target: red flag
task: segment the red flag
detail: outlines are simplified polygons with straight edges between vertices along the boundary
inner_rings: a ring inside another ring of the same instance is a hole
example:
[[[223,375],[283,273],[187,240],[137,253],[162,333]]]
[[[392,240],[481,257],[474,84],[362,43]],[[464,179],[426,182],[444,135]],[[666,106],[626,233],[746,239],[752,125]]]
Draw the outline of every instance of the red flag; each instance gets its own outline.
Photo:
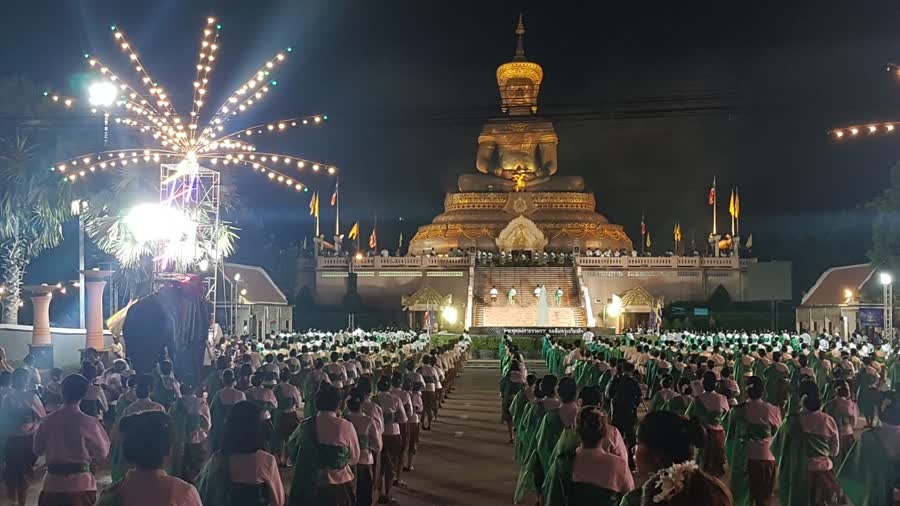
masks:
[[[642,213],[641,226],[641,234],[643,237],[646,233],[646,228],[644,216]]]
[[[330,205],[332,206],[332,207],[336,205],[339,189],[337,181],[335,187],[332,197],[331,195]]]
[[[715,176],[709,193],[708,200],[708,204],[711,206],[715,204],[716,198],[716,183]]]

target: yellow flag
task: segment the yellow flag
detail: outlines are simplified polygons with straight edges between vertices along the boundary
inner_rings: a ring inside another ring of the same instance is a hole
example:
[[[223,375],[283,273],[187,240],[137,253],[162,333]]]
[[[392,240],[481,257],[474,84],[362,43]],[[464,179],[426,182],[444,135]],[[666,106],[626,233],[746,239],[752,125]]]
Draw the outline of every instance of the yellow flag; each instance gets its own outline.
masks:
[[[739,196],[737,189],[735,189],[734,198],[734,212],[733,214],[735,218],[739,218],[740,211],[740,207]]]
[[[319,198],[319,193],[320,192],[316,191],[315,196],[315,203],[313,216],[317,218],[320,216],[319,209],[319,203],[320,205]]]
[[[736,217],[735,196],[735,192],[736,191],[732,190],[730,198],[729,207],[729,212],[732,217]]]
[[[399,237],[399,242],[398,249],[402,249],[403,243],[403,233],[401,230]]]
[[[680,242],[681,238],[681,234],[680,223],[676,223],[675,227],[674,228],[674,239],[676,242]]]
[[[348,234],[348,238],[351,239],[355,239],[358,237],[359,231],[359,222],[356,222],[350,230]]]
[[[315,211],[317,196],[316,198],[317,193],[318,192],[314,191],[311,196],[311,198],[309,206],[309,213],[310,217],[315,215]]]
[[[750,234],[746,242],[745,246],[747,249],[751,249],[753,246],[753,238],[752,234]]]
[[[651,239],[649,231],[648,231],[646,235],[646,247],[651,247]]]

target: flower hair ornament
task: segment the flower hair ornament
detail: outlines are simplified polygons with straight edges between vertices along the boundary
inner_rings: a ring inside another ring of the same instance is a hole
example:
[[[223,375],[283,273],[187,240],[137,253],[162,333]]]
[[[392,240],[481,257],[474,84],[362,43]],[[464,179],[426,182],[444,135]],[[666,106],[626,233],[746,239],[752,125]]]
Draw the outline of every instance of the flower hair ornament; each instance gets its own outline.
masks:
[[[684,462],[675,464],[660,472],[659,476],[659,480],[656,486],[659,491],[653,498],[653,503],[659,503],[670,500],[684,489],[687,478],[700,468],[694,460]]]

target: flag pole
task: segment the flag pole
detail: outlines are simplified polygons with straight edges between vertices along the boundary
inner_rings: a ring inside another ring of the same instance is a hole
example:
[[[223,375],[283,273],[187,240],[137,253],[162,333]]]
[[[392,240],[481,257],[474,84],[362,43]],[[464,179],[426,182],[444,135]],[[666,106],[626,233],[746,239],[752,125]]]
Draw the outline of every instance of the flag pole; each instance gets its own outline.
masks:
[[[340,236],[340,203],[339,182],[339,178],[336,179],[335,192],[336,221],[335,232],[335,237]]]
[[[716,209],[717,205],[717,197],[718,195],[716,189],[716,179],[714,175],[713,188],[713,214],[712,233],[713,237],[717,235],[717,213]]]
[[[646,229],[644,213],[642,213],[641,224],[641,255],[643,256],[645,252],[645,239]]]

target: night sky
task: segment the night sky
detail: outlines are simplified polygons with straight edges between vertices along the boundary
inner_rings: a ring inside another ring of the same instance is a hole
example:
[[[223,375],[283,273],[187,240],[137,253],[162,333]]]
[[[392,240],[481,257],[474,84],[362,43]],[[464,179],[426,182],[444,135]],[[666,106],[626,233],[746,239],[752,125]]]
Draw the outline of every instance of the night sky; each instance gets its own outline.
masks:
[[[525,12],[527,56],[544,67],[540,112],[554,121],[560,138],[560,175],[584,175],[601,211],[637,241],[642,212],[658,251],[671,247],[674,220],[681,220],[685,241],[703,241],[711,224],[705,195],[715,173],[720,194],[720,227],[727,227],[727,194],[731,186],[740,186],[744,236],[752,232],[757,256],[795,261],[795,290],[806,290],[823,267],[866,259],[871,224],[862,206],[878,193],[897,157],[900,139],[888,137],[836,142],[826,135],[829,128],[868,121],[900,119],[900,79],[885,71],[885,63],[900,60],[900,5],[895,2],[691,2],[583,3],[546,2],[296,1],[38,1],[5,3],[0,25],[0,77],[17,74],[63,89],[83,67],[82,53],[91,52],[126,74],[128,62],[113,45],[108,26],[114,23],[127,33],[151,74],[169,89],[179,110],[187,111],[199,30],[209,14],[223,23],[219,65],[211,75],[211,102],[220,102],[260,61],[286,46],[293,46],[292,59],[277,76],[279,87],[243,125],[301,114],[326,113],[330,120],[324,128],[281,135],[259,146],[334,164],[341,170],[343,232],[358,218],[366,236],[377,213],[381,241],[394,248],[401,228],[407,240],[442,209],[443,194],[454,187],[457,175],[474,171],[476,140],[482,122],[500,112],[494,69],[511,58],[515,47],[514,27],[519,11]],[[237,178],[243,209],[233,218],[242,229],[237,259],[252,259],[253,244],[268,235],[286,245],[313,233],[307,198],[266,182],[250,173]],[[36,281],[74,277],[74,242],[35,262],[28,279]],[[325,201],[333,188],[326,177],[307,177],[300,180],[321,189]],[[333,215],[323,209],[323,231],[333,231]]]

